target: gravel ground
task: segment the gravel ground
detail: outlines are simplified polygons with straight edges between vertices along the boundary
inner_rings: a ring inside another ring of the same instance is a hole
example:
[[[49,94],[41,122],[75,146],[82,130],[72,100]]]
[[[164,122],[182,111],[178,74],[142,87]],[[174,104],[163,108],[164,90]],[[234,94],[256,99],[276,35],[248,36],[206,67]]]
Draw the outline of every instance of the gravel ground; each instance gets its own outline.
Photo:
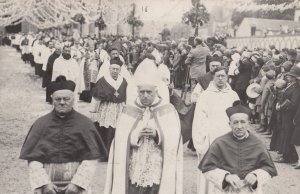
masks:
[[[0,194],[31,194],[29,185],[27,165],[26,161],[18,159],[21,147],[31,125],[37,118],[49,112],[53,107],[45,103],[45,91],[41,87],[41,79],[34,76],[34,69],[28,64],[24,64],[20,58],[20,54],[10,47],[0,47],[0,129]],[[268,182],[264,188],[265,194],[300,194],[300,189],[299,179],[300,177],[300,171],[294,170],[289,164],[276,164],[279,175]],[[196,182],[197,160],[196,155],[185,148],[184,151],[184,194],[196,194]],[[101,163],[98,168],[94,180],[93,185],[95,194],[102,194],[106,173],[106,163]],[[84,103],[79,103],[78,108],[80,112],[87,112],[88,108],[88,104]],[[269,139],[261,137],[264,142],[268,145]],[[272,157],[276,157],[276,153],[271,153]]]

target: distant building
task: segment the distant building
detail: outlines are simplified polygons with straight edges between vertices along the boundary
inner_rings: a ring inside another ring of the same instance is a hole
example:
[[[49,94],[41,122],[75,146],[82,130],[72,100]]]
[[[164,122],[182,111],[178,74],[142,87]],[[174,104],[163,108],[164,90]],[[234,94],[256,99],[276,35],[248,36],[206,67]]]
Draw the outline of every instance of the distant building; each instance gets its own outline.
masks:
[[[300,22],[300,8],[296,8],[295,10],[294,19],[295,22]]]
[[[283,34],[293,34],[300,31],[300,22],[296,22],[291,20],[277,20],[271,19],[251,18],[244,18],[242,22],[238,28],[236,32],[236,37],[240,37],[261,36],[274,35]]]

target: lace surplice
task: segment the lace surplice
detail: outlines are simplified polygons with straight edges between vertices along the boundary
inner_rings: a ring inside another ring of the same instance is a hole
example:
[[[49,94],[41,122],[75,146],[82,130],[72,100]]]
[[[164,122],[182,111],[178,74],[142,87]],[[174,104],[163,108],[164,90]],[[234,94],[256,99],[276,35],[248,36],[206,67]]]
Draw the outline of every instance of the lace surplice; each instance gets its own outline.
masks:
[[[153,137],[147,136],[142,136],[139,141],[140,145],[137,147],[131,147],[130,154],[129,173],[129,177],[132,184],[136,184],[139,186],[146,187],[148,186],[152,188],[153,184],[159,185],[161,180],[162,168],[162,152],[161,148],[155,141]],[[156,125],[153,118],[146,121],[146,126],[151,126],[151,128],[157,129]],[[150,114],[149,112],[145,114]]]
[[[94,121],[98,121],[100,125],[106,127],[106,128],[111,127],[115,128],[117,124],[117,122],[119,118],[125,103],[121,103],[105,102],[101,102],[98,109],[97,113],[91,115],[91,119]]]

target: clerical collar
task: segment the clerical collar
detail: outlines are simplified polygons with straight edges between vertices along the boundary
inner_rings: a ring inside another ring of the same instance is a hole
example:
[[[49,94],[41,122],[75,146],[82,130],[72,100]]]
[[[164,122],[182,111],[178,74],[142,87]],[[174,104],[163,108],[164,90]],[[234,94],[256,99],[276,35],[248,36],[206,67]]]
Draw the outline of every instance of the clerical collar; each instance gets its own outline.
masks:
[[[153,105],[148,106],[149,107],[155,107],[161,103],[162,102],[162,98],[159,96],[157,96],[152,104]],[[140,108],[146,108],[147,106],[146,106],[141,103],[139,98],[138,97],[135,101],[135,105],[139,107]]]
[[[109,74],[105,75],[104,74],[104,79],[116,90],[118,90],[121,85],[123,81],[123,77],[119,74],[117,80],[113,79],[111,75]]]
[[[249,133],[247,130],[246,133],[243,137],[236,137],[234,133],[233,134],[234,137],[238,140],[243,140],[248,138],[249,137]]]

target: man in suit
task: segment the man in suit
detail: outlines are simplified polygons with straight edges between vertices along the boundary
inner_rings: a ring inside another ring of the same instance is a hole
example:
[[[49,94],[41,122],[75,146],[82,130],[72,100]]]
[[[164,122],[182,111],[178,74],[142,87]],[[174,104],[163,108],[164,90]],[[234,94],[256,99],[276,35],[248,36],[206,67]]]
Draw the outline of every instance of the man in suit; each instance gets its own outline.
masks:
[[[197,82],[197,78],[206,74],[206,59],[209,54],[209,49],[202,39],[198,37],[197,36],[194,40],[195,48],[190,51],[185,62],[186,64],[190,65],[190,73],[191,85],[191,89],[192,91],[195,87]]]

